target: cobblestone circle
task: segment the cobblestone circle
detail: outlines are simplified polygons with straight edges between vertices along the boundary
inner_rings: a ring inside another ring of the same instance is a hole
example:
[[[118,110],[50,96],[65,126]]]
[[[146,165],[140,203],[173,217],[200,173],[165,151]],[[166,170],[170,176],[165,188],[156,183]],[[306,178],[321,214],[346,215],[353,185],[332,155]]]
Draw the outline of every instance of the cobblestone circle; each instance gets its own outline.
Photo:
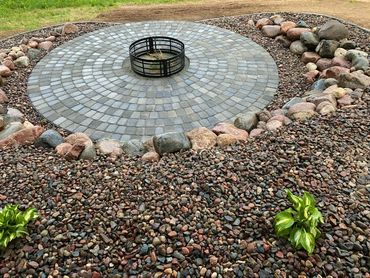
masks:
[[[278,85],[278,71],[273,58],[260,46],[249,39],[233,32],[213,26],[198,23],[170,21],[145,22],[122,24],[101,29],[81,36],[53,50],[36,65],[28,81],[28,94],[34,106],[45,118],[59,126],[72,132],[84,132],[93,139],[110,138],[121,140],[139,139],[144,140],[156,134],[174,131],[187,131],[200,126],[211,127],[222,121],[229,121],[241,113],[264,108],[270,101],[275,93]],[[128,47],[135,40],[148,36],[170,36],[181,40],[185,45],[185,53],[190,62],[183,71],[170,77],[157,79],[141,77],[130,70]]]

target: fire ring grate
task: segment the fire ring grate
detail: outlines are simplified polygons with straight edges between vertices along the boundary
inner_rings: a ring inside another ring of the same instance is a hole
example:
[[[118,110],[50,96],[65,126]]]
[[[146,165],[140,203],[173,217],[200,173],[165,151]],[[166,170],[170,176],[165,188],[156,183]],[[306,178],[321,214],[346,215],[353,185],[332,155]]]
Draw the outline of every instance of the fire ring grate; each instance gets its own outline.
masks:
[[[131,68],[134,72],[142,76],[149,77],[168,77],[181,71],[185,65],[185,45],[181,41],[174,38],[162,36],[156,36],[152,37],[148,37],[137,40],[130,45],[129,49]]]

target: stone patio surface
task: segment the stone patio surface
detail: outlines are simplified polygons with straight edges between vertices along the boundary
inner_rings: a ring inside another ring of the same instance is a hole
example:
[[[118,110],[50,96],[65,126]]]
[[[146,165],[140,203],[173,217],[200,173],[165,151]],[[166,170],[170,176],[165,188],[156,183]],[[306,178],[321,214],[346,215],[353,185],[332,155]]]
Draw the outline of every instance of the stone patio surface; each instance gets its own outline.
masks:
[[[139,139],[144,140],[156,134],[174,131],[187,131],[200,126],[211,127],[222,121],[231,121],[240,113],[262,109],[269,103],[276,91],[278,84],[278,72],[274,60],[263,48],[249,39],[233,32],[213,26],[198,23],[170,21],[157,21],[122,24],[98,30],[81,36],[53,50],[36,65],[28,81],[28,92],[33,105],[45,118],[59,126],[73,132],[84,132],[94,139],[107,138],[122,140]],[[159,79],[141,77],[131,71],[128,50],[130,44],[136,40],[148,36],[168,36],[176,38],[184,42],[186,55],[190,62],[183,71],[173,76]]]

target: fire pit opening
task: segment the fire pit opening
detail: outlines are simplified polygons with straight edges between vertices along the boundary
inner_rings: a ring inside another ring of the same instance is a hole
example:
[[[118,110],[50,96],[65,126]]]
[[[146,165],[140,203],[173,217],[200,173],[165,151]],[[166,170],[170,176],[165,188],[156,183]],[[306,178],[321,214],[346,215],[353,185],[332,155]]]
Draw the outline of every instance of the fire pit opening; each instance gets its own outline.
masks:
[[[148,77],[167,77],[179,72],[185,67],[185,46],[181,41],[174,38],[161,36],[155,36],[139,39],[130,45],[129,49],[131,68],[137,74]]]

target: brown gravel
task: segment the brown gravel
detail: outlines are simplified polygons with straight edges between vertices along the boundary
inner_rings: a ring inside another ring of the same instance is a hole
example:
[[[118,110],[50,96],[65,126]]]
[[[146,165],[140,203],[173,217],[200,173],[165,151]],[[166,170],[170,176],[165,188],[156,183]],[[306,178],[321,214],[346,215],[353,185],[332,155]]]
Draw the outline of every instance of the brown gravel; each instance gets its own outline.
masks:
[[[370,264],[370,140],[369,131],[370,93],[368,89],[363,100],[352,109],[340,110],[331,116],[321,116],[302,123],[295,122],[274,134],[267,133],[255,140],[224,149],[196,152],[190,151],[167,155],[157,164],[146,164],[137,159],[125,157],[114,162],[101,156],[94,161],[69,162],[56,156],[55,151],[26,147],[0,152],[0,207],[8,203],[18,203],[24,206],[34,206],[40,211],[41,219],[30,226],[30,237],[13,242],[7,251],[0,255],[0,274],[6,277],[63,277],[153,277],[156,272],[159,278],[171,273],[175,277],[199,277],[202,272],[207,277],[275,277],[299,276],[366,277],[370,275],[368,268]],[[287,205],[283,188],[290,188],[295,192],[310,191],[315,195],[326,222],[321,228],[323,233],[312,256],[308,257],[304,252],[292,249],[286,241],[276,238],[272,228],[273,216]],[[278,95],[271,104],[271,108],[278,107],[291,97],[302,93],[307,87],[300,78],[302,65],[299,59],[273,43],[271,39],[262,38],[260,32],[245,25],[250,16],[213,20],[212,23],[247,35],[267,49],[279,65],[281,82]],[[13,88],[10,96],[12,104],[21,103],[20,108],[34,121],[41,119],[33,110],[24,93],[27,74],[22,73],[18,86],[11,80],[5,89]],[[362,30],[350,27],[351,35],[369,53],[368,39]],[[324,18],[289,15],[291,19],[302,18],[308,23],[321,22]],[[92,30],[94,25],[86,25],[86,30]]]

